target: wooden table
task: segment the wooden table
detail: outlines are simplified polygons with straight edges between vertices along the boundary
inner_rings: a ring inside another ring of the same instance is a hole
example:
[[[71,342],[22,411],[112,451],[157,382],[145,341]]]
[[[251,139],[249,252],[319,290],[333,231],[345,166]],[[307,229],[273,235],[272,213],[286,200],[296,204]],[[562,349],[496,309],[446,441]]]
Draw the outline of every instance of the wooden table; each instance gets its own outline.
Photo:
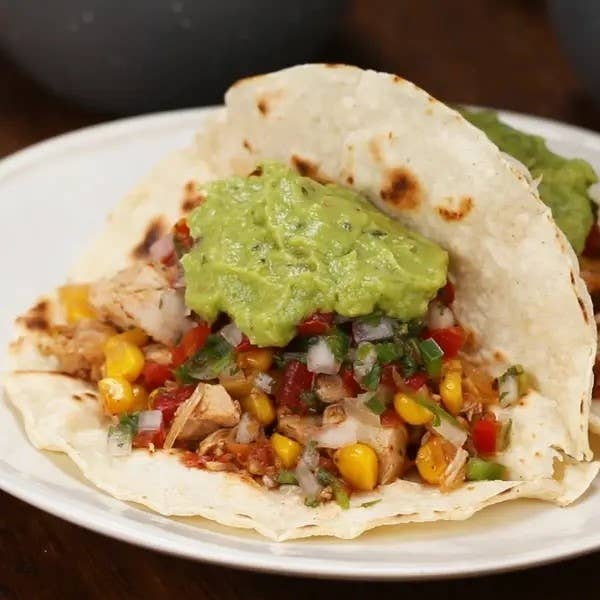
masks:
[[[502,599],[512,598],[518,590],[528,591],[528,596],[559,597],[597,587],[596,555],[524,572],[469,580],[415,584],[329,582],[295,579],[231,570],[165,556],[97,535],[48,515],[4,494],[0,494],[0,598],[161,598],[228,599],[361,598],[398,599],[404,592],[422,594],[421,598],[448,597]],[[401,2],[362,0],[355,3],[328,48],[323,51],[323,58],[393,71],[417,82],[439,98],[512,109],[560,119],[600,130],[600,110],[594,107],[562,56],[546,20],[541,2],[530,0],[472,0]],[[0,57],[0,157],[56,134],[113,117],[83,111],[47,94],[6,60]]]

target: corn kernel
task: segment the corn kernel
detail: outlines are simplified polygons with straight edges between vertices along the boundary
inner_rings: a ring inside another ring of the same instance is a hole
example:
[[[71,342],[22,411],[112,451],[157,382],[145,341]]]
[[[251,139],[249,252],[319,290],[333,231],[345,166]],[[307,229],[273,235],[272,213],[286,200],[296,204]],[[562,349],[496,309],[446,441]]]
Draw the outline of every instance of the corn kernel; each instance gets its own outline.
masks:
[[[95,318],[96,314],[94,309],[89,302],[89,285],[85,284],[70,284],[59,288],[58,293],[59,299],[63,307],[68,324],[74,324],[81,320]]]
[[[445,407],[451,414],[456,415],[459,413],[463,405],[462,382],[462,375],[460,371],[456,370],[449,370],[442,377],[439,388],[442,401]]]
[[[394,407],[399,416],[407,423],[411,425],[422,425],[427,423],[432,420],[433,414],[426,408],[417,403],[416,401],[407,394],[403,393],[397,393],[394,397]]]
[[[238,353],[237,358],[237,363],[240,368],[256,370],[262,372],[267,372],[271,367],[273,363],[273,350],[266,348],[260,348],[244,352]]]
[[[124,377],[105,377],[98,382],[98,387],[104,408],[106,414],[119,414],[123,412],[128,412],[132,410],[134,405],[134,396],[131,384]]]
[[[420,475],[427,482],[434,485],[439,484],[445,472],[448,465],[448,461],[441,441],[438,437],[431,437],[426,443],[422,445],[418,451],[416,459],[416,465]]]
[[[239,372],[232,376],[222,376],[219,381],[231,396],[237,399],[242,399],[249,395],[252,391],[254,384],[254,376],[245,376],[243,373]]]
[[[110,337],[105,346],[105,372],[107,377],[123,377],[131,382],[135,381],[143,369],[145,360],[142,351],[135,345],[126,341],[118,340],[110,342]]]
[[[361,443],[356,443],[337,450],[334,456],[334,460],[343,478],[355,488],[359,490],[366,491],[374,489],[378,480],[379,468],[377,456],[374,450],[368,445]]]
[[[132,384],[132,391],[134,399],[132,410],[135,411],[143,411],[148,409],[148,394],[145,388],[141,385],[137,384]]]
[[[269,396],[260,390],[253,389],[249,395],[244,399],[242,401],[242,407],[253,416],[263,425],[269,425],[275,420],[276,416],[275,410],[273,402]]]
[[[278,433],[274,433],[271,438],[271,444],[275,453],[279,457],[285,468],[289,469],[295,466],[299,458],[302,451],[302,446],[294,440]]]
[[[111,345],[122,341],[127,342],[139,347],[144,346],[148,342],[149,338],[147,334],[140,328],[133,328],[110,337],[105,343],[104,348],[105,352]]]

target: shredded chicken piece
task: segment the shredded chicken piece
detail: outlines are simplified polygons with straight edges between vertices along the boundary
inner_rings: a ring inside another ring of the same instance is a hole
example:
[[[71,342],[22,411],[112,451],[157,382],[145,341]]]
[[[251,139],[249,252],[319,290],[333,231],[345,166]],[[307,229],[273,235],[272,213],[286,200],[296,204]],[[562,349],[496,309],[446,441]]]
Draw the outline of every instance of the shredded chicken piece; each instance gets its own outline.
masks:
[[[463,361],[464,377],[462,383],[465,403],[479,403],[486,404],[498,402],[498,392],[493,388],[494,379],[481,368],[471,364],[467,361]]]
[[[339,403],[335,403],[337,404],[332,404],[326,407],[323,413],[323,425],[338,424],[344,421],[346,417],[346,414],[343,405]]]
[[[315,392],[323,403],[331,403],[340,401],[348,394],[341,377],[338,375],[332,375],[320,374],[316,377],[315,388]]]
[[[303,416],[290,413],[284,411],[280,411],[278,417],[278,431],[282,434],[295,440],[304,445],[309,441],[321,424],[321,418],[315,415]]]
[[[155,340],[167,345],[173,345],[188,326],[182,290],[175,290],[169,282],[167,269],[160,264],[140,263],[120,271],[114,277],[102,279],[92,285],[90,289],[90,302],[98,312],[102,320],[108,321],[124,329],[136,326],[141,328]]]
[[[218,429],[224,427],[234,427],[239,423],[241,414],[239,402],[232,399],[223,386],[200,383],[193,393],[177,410],[164,444],[164,448],[171,448],[176,440],[184,441],[201,440]]]
[[[233,439],[233,434],[234,430],[229,428],[223,428],[215,431],[202,440],[199,444],[196,452],[200,455],[214,454],[218,451],[222,452],[224,449],[227,442]]]
[[[103,346],[108,338],[115,334],[115,330],[111,327],[95,320],[83,320],[73,325],[56,326],[47,337],[40,341],[40,349],[43,353],[55,356],[58,360],[60,370],[66,373],[85,380],[96,381],[102,377],[101,369],[104,362]]]

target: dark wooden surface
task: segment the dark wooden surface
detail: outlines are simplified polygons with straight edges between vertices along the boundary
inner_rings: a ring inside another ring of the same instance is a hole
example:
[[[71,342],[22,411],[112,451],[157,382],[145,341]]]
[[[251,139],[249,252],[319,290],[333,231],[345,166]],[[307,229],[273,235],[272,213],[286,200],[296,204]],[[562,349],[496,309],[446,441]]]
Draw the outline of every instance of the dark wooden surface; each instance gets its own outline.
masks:
[[[506,600],[526,593],[528,597],[571,597],[596,589],[598,554],[524,572],[475,579],[415,584],[327,582],[250,573],[181,560],[105,538],[45,514],[5,494],[0,494],[0,598],[161,598],[228,599],[363,598],[396,599],[409,592],[424,598],[452,597],[498,599]],[[600,110],[595,108],[562,55],[546,19],[542,3],[534,0],[429,0],[411,1],[360,0],[354,4],[327,48],[322,51],[324,58],[394,71],[419,84],[441,99],[495,106],[551,117],[600,130]],[[24,75],[5,57],[0,56],[0,157],[56,134],[114,117],[86,112],[49,95]]]

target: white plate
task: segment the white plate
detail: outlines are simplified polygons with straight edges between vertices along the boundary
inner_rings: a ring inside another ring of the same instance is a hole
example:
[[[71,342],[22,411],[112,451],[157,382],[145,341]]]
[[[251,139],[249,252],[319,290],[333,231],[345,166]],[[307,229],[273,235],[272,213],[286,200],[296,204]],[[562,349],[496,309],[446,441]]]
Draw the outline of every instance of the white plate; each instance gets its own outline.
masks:
[[[65,457],[35,451],[26,438],[20,423],[6,403],[0,402],[0,488],[33,505],[82,526],[119,539],[180,556],[232,566],[284,573],[343,578],[433,578],[499,571],[540,564],[600,548],[600,485],[596,482],[586,496],[569,508],[561,509],[536,501],[521,501],[491,507],[467,521],[404,525],[368,533],[355,541],[316,539],[274,544],[254,534],[225,528],[200,519],[168,519],[116,500],[88,485]],[[124,193],[168,151],[188,144],[207,110],[191,110],[130,119],[69,134],[28,149],[0,162],[0,223],[2,290],[0,329],[0,348],[5,348],[11,334],[11,318],[46,290],[60,283],[75,255],[102,225],[105,216]],[[600,135],[545,120],[505,113],[506,120],[518,127],[544,136],[557,152],[590,160],[600,173]]]

